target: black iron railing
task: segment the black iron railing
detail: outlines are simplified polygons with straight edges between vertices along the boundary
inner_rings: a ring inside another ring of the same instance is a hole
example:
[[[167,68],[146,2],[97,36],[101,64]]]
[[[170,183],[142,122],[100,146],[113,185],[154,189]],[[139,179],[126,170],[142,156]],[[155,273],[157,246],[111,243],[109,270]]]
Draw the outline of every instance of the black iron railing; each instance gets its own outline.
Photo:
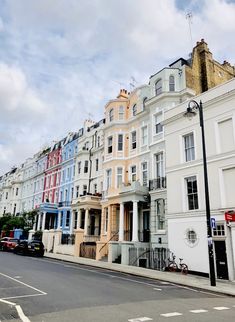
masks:
[[[166,177],[159,177],[155,179],[149,181],[149,189],[150,191],[160,189],[165,189],[166,187]]]
[[[61,239],[61,244],[68,245],[74,245],[75,243],[75,234],[62,234]]]

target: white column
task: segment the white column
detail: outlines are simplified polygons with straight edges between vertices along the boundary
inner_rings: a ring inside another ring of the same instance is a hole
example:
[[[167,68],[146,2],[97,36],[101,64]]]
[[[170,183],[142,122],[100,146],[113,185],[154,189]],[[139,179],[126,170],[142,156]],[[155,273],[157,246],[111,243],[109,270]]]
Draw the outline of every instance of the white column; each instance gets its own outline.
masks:
[[[89,209],[86,209],[85,212],[85,219],[84,230],[84,234],[87,235],[88,235],[88,225],[89,227],[88,223],[89,224],[88,220],[89,222]]]
[[[133,201],[133,219],[132,236],[132,241],[136,242],[136,241],[140,240],[138,238],[138,201]]]
[[[57,229],[60,229],[61,217],[61,211],[58,211],[58,218],[57,225]]]
[[[76,229],[80,229],[81,227],[81,218],[82,214],[81,209],[78,210],[77,219],[77,225]]]
[[[38,232],[40,229],[41,215],[41,211],[39,214],[38,212],[38,216],[37,227]]]
[[[120,203],[120,207],[119,220],[119,241],[123,241],[124,239],[124,203]]]
[[[42,231],[45,230],[46,214],[45,210],[43,213],[42,227]]]
[[[70,229],[68,230],[70,230],[70,234],[72,234],[74,225],[74,211],[71,211],[70,225]]]

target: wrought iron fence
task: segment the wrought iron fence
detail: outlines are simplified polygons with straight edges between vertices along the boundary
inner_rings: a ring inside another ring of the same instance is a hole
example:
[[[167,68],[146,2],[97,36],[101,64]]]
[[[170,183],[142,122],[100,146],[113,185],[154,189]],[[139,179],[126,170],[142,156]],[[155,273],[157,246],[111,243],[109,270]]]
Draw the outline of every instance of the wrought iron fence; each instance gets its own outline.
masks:
[[[151,180],[149,180],[149,190],[151,191],[159,189],[163,189],[166,188],[166,177],[158,177],[158,178]]]
[[[68,245],[74,245],[75,243],[75,234],[62,234],[61,239],[61,244]]]
[[[129,250],[129,265],[133,266],[137,266],[144,267],[152,269],[164,271],[168,264],[168,259],[170,256],[170,250],[167,248],[153,248],[155,249],[141,248],[131,247]]]

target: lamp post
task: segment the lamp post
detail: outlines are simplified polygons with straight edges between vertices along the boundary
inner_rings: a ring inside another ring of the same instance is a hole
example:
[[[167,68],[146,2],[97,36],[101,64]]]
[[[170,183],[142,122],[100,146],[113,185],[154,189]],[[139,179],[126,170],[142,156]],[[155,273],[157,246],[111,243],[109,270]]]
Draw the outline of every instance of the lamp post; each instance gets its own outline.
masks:
[[[203,109],[202,102],[198,103],[194,100],[190,100],[188,104],[187,110],[184,114],[185,117],[191,118],[197,114],[196,111],[198,108],[199,112],[200,125],[201,129],[202,141],[203,162],[204,176],[205,199],[206,210],[207,230],[208,251],[209,259],[209,264],[210,280],[211,286],[216,286],[215,270],[214,263],[214,256],[213,247],[212,236],[211,221],[210,210],[209,193],[208,184],[207,163],[206,154],[205,137],[204,130]]]

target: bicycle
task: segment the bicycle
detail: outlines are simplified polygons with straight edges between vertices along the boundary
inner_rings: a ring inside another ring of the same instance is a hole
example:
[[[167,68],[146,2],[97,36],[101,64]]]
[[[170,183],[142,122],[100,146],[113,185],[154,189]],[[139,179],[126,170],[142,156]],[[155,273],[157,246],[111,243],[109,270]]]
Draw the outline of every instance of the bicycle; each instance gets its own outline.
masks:
[[[179,258],[180,261],[179,266],[179,268],[175,260],[176,256],[172,253],[172,260],[170,259],[168,259],[168,271],[173,272],[178,272],[176,271],[180,270],[182,274],[188,274],[188,265],[184,263],[182,263],[183,258]]]

